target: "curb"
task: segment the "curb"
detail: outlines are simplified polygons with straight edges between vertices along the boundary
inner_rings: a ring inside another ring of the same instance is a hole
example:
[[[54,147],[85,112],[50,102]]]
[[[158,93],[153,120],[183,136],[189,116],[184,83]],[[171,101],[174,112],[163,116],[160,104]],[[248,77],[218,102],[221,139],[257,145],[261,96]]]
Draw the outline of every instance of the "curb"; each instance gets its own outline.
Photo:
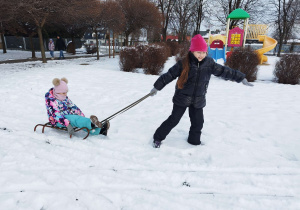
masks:
[[[21,59],[9,60],[0,61],[0,64],[18,63],[26,62],[37,61],[42,61],[42,58],[29,58],[25,59]],[[65,59],[61,59],[57,58],[53,59],[53,62],[55,60],[65,60],[69,59],[84,58],[97,58],[97,56],[91,55],[93,56],[88,56],[88,55],[86,56],[77,56],[69,57],[65,57]],[[107,57],[110,55],[106,54],[104,55],[99,55],[99,57]],[[50,58],[46,58],[47,61],[51,61],[52,59]]]

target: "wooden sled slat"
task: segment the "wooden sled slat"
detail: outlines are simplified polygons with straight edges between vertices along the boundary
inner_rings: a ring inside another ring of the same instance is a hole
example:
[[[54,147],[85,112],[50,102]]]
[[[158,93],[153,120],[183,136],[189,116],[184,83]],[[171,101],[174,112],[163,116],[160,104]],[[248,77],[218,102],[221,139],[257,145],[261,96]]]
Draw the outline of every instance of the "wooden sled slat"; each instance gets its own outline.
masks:
[[[58,127],[52,126],[50,122],[43,124],[37,124],[34,128],[34,132],[35,132],[38,126],[42,126],[42,133],[44,133],[45,127],[46,127],[59,130],[67,131],[67,128],[65,127],[62,128]],[[82,128],[74,127],[74,131],[77,132],[81,130],[86,129],[87,133],[87,135],[82,139],[84,140],[89,136],[90,132],[91,131],[87,128],[85,127]],[[70,138],[72,138],[72,135],[70,135]]]

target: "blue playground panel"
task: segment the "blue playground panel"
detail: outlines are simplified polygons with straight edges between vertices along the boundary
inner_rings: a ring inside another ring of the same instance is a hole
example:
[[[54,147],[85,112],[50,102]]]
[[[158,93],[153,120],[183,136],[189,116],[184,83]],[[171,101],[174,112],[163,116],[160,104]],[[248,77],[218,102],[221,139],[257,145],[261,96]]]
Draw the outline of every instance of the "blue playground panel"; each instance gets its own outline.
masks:
[[[214,59],[216,62],[217,60],[222,58],[224,61],[225,63],[226,61],[225,48],[221,49],[219,48],[211,49],[209,46],[208,51],[208,55]]]

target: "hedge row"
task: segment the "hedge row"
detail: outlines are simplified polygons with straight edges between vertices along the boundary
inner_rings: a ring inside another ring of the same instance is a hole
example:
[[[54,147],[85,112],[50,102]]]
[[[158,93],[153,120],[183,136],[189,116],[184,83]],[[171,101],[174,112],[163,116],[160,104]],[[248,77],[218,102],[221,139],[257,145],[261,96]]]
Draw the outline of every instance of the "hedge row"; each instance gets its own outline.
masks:
[[[165,63],[168,57],[168,52],[167,54],[166,49],[158,45],[139,45],[135,47],[127,47],[123,48],[120,52],[120,67],[122,71],[131,72],[135,72],[137,68],[143,68],[145,74],[159,75],[163,69]]]
[[[134,47],[127,47],[123,48],[120,52],[120,60],[119,64],[122,71],[131,72],[135,72],[137,68],[143,68],[144,74],[159,75],[163,69],[166,61],[170,56],[180,55],[184,45],[180,45],[176,42],[167,42],[163,43],[148,45],[138,45]]]

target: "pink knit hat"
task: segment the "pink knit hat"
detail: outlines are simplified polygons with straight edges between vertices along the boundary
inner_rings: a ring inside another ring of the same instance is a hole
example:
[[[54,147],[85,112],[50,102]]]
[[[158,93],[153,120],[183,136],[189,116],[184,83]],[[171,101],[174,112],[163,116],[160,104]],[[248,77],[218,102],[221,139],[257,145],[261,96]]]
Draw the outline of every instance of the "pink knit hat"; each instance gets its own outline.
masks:
[[[189,51],[194,52],[194,51],[198,51],[207,52],[207,48],[208,50],[207,44],[204,39],[200,34],[195,35],[193,38],[192,38],[190,47]]]
[[[68,80],[65,78],[61,78],[61,80],[57,78],[54,78],[53,81],[54,89],[56,93],[64,93],[68,92],[68,85],[67,87]]]
[[[53,91],[55,98],[56,98],[60,100],[61,100],[61,101],[66,99],[66,96],[61,95],[58,93],[67,93],[68,91],[68,85],[67,87],[68,80],[65,78],[57,79],[59,78],[54,78],[52,82],[54,86]]]

